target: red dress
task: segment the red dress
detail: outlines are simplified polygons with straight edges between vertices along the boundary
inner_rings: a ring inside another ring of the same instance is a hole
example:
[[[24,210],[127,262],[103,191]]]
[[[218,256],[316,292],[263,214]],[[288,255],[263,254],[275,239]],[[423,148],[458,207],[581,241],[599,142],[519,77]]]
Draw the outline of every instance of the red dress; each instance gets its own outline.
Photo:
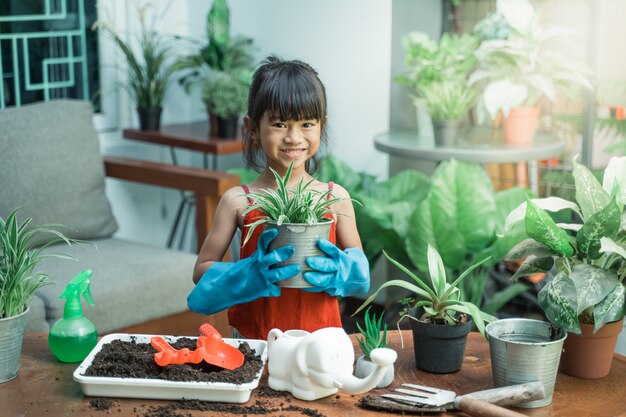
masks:
[[[329,295],[325,292],[308,292],[293,288],[282,288],[280,297],[263,297],[247,303],[237,305],[228,309],[228,316],[229,324],[235,328],[247,338],[265,340],[269,331],[275,327],[283,331],[293,329],[299,329],[311,332],[326,327],[342,327],[341,318],[337,298]],[[258,239],[263,230],[261,226],[254,230],[250,240],[240,249],[240,258],[243,259],[248,257],[257,250]],[[245,215],[242,236],[246,236],[250,224],[264,214],[257,210],[253,210]],[[336,244],[336,222],[332,222],[329,241]],[[248,187],[243,185],[244,190],[249,193]],[[334,218],[332,213],[324,217]],[[332,182],[328,187],[332,190]]]

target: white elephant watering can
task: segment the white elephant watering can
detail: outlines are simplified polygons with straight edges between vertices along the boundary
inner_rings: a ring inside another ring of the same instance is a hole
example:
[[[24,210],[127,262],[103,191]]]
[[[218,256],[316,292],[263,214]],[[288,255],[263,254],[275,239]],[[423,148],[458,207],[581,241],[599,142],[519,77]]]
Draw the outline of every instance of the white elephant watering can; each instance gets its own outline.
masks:
[[[398,354],[393,350],[385,348],[374,349],[370,356],[376,367],[370,375],[362,379],[353,376],[354,350],[350,339],[342,328],[324,328],[312,333],[301,330],[290,330],[283,332],[278,329],[272,329],[268,335],[268,368],[269,374],[268,385],[274,390],[291,392],[294,397],[309,401],[335,394],[339,389],[350,394],[361,394],[373,389],[385,375],[388,367],[393,366]]]

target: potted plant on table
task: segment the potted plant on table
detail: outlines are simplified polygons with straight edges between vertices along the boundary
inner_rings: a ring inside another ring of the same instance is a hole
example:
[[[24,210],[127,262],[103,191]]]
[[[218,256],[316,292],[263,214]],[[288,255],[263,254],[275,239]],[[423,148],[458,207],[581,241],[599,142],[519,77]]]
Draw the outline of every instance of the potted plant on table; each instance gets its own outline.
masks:
[[[178,59],[175,65],[176,70],[182,72],[179,82],[189,93],[194,86],[199,86],[202,91],[202,98],[207,108],[211,127],[211,135],[223,138],[229,138],[234,136],[232,131],[218,131],[220,124],[224,125],[224,121],[229,119],[232,127],[234,117],[239,118],[247,109],[247,97],[252,78],[253,66],[253,42],[251,38],[230,35],[230,12],[226,0],[215,0],[207,16],[206,26],[207,42],[201,42],[199,50]]]
[[[44,249],[57,243],[64,242],[70,244],[71,240],[59,232],[51,225],[33,226],[29,217],[20,223],[17,218],[17,210],[13,210],[5,219],[0,218],[0,353],[0,383],[13,379],[17,376],[26,316],[30,302],[36,291],[41,287],[52,283],[51,279],[46,273],[34,270],[39,262],[45,257],[55,256],[63,257],[59,254],[43,254]],[[51,234],[57,237],[34,249],[30,248],[35,240],[45,234]]]
[[[461,35],[444,33],[438,42],[433,40],[426,34],[421,32],[410,32],[404,38],[405,64],[408,68],[406,72],[395,77],[394,80],[402,85],[409,87],[414,91],[412,97],[418,111],[418,128],[422,134],[432,125],[436,142],[441,141],[441,145],[449,145],[457,135],[458,128],[465,119],[469,109],[473,107],[476,94],[473,88],[467,84],[468,75],[474,68],[476,61],[472,53],[478,47],[478,38],[468,32]],[[422,116],[421,109],[425,110],[430,117],[430,121]],[[437,132],[442,131],[448,131],[447,137]]]
[[[498,0],[496,16],[490,15],[477,25],[477,33],[482,33],[483,39],[475,53],[479,67],[469,76],[469,84],[482,84],[482,104],[492,119],[496,119],[501,111],[504,121],[503,125],[505,141],[514,145],[524,145],[532,143],[540,111],[538,103],[543,96],[555,103],[558,88],[565,89],[577,86],[592,88],[586,77],[589,71],[579,58],[576,46],[570,39],[570,32],[562,28],[541,28],[537,21],[537,15],[529,0]]]
[[[377,319],[376,314],[370,315],[371,306],[366,311],[364,317],[364,329],[357,322],[357,327],[363,337],[356,337],[363,354],[357,358],[354,375],[359,378],[364,378],[372,374],[377,366],[371,361],[370,354],[374,349],[381,348],[389,348],[389,343],[387,340],[387,324],[382,324],[383,313]],[[394,376],[394,367],[390,366],[382,380],[376,386],[376,388],[383,388],[388,386],[393,382]]]
[[[496,320],[493,316],[483,312],[474,304],[460,299],[459,285],[473,270],[490,259],[487,257],[472,265],[450,284],[447,280],[445,270],[441,257],[435,248],[428,245],[428,278],[421,278],[399,263],[385,254],[389,260],[411,278],[416,284],[403,280],[392,280],[383,284],[356,310],[355,315],[375,299],[379,291],[387,287],[394,286],[403,288],[412,292],[414,296],[400,301],[405,308],[402,318],[407,317],[411,320],[416,364],[417,368],[434,373],[449,373],[458,371],[462,365],[467,337],[473,326],[485,337],[485,322]]]
[[[244,216],[255,209],[265,214],[250,225],[244,238],[243,245],[246,244],[258,226],[263,225],[265,229],[277,228],[279,232],[278,236],[269,244],[269,251],[289,244],[294,246],[295,254],[288,260],[277,265],[296,264],[301,266],[301,272],[292,278],[280,281],[278,285],[291,288],[308,288],[312,286],[303,278],[303,273],[312,270],[305,262],[309,256],[326,256],[317,246],[319,239],[328,238],[334,214],[340,214],[333,211],[330,207],[342,199],[333,197],[330,190],[323,192],[310,188],[313,179],[305,184],[302,178],[295,189],[291,190],[287,188],[293,167],[292,162],[283,177],[270,168],[275,178],[277,189],[263,189],[258,192],[250,192],[245,194],[252,201],[243,212]]]
[[[605,376],[609,373],[617,337],[621,330],[626,308],[626,289],[624,282],[626,275],[626,230],[624,206],[626,202],[626,157],[612,157],[605,170],[602,185],[585,166],[573,161],[573,175],[575,183],[576,203],[556,197],[529,200],[511,212],[507,219],[506,231],[523,220],[528,238],[516,246],[506,257],[516,259],[527,258],[512,279],[538,271],[554,271],[554,278],[538,293],[539,303],[547,318],[558,327],[568,332],[561,361],[561,369],[565,372],[576,376],[592,378]],[[572,223],[556,223],[548,213],[557,213],[563,210],[572,213]],[[598,342],[604,342],[604,352],[592,350]],[[576,346],[578,342],[583,343],[581,347]]]
[[[121,51],[124,59],[127,73],[127,80],[119,83],[119,87],[127,91],[136,106],[141,130],[159,130],[163,104],[172,81],[172,77],[176,69],[173,64],[175,54],[171,38],[158,32],[146,22],[146,14],[149,9],[148,3],[137,8],[140,24],[140,32],[136,37],[125,40],[111,22],[100,19],[94,23],[93,29],[101,29],[106,33],[111,36],[115,44]]]

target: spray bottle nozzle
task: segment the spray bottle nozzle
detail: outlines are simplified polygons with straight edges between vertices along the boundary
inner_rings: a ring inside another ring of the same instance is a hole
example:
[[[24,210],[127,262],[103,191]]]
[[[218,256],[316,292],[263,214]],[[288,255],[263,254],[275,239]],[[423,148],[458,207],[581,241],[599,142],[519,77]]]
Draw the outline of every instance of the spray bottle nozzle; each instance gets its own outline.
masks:
[[[83,296],[89,305],[95,306],[95,304],[92,297],[90,287],[90,279],[93,273],[92,269],[85,269],[73,278],[67,285],[65,289],[59,298],[65,298],[67,301],[66,305],[73,309],[77,308],[80,309],[80,297]]]

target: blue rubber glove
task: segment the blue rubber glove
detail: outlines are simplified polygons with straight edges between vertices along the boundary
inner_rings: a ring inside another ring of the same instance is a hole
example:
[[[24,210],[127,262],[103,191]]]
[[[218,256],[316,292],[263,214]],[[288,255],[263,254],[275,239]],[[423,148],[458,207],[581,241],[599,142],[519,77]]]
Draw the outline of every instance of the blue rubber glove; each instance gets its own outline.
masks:
[[[287,245],[272,251],[268,253],[268,245],[278,234],[278,229],[270,229],[262,233],[259,238],[257,250],[249,257],[236,262],[215,262],[204,274],[187,298],[188,306],[192,311],[203,314],[212,314],[218,312],[234,305],[252,301],[261,297],[280,296],[280,287],[274,284],[280,281],[297,275],[302,269],[297,265],[291,265],[270,269],[271,266],[289,259],[295,252],[293,246]]]
[[[306,259],[307,265],[314,270],[302,274],[306,281],[315,286],[315,288],[308,288],[304,291],[315,292],[324,291],[333,296],[348,296],[362,294],[368,291],[370,283],[370,274],[368,261],[362,250],[358,248],[349,248],[343,251],[326,239],[320,239],[318,243],[318,247],[329,256],[322,256],[310,257]]]

